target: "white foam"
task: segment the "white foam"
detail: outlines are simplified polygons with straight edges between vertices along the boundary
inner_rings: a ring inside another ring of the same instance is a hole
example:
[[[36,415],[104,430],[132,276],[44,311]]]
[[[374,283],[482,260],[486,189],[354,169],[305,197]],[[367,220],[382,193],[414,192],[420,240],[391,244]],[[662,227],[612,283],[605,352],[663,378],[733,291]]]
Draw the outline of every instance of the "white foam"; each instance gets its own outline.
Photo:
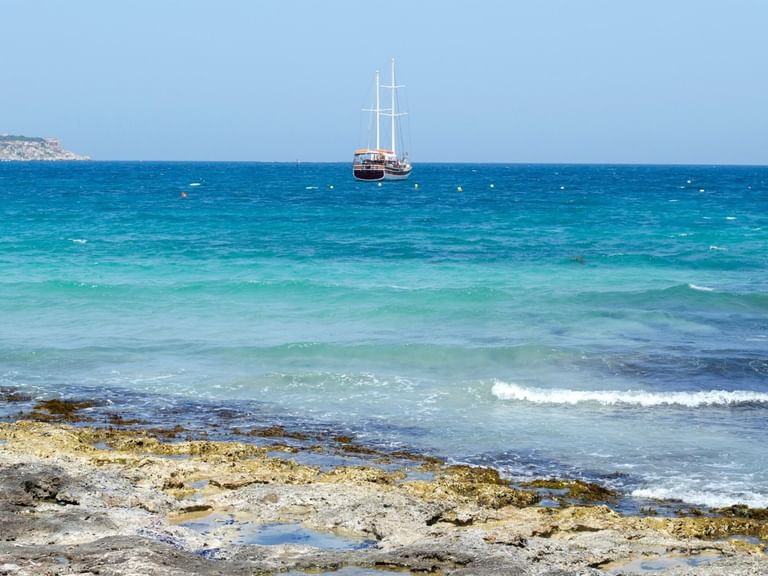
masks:
[[[201,185],[202,184],[198,182],[194,182],[189,184],[190,187],[196,187]]]
[[[525,401],[537,404],[558,404],[575,405],[581,403],[595,403],[608,406],[619,405],[631,405],[647,407],[676,405],[686,407],[715,406],[728,406],[749,403],[761,403],[768,404],[768,394],[749,391],[738,391],[714,390],[691,392],[650,392],[639,390],[584,390],[528,388],[512,383],[495,381],[492,388],[492,394],[502,400]]]
[[[693,489],[689,486],[651,487],[633,490],[631,497],[660,500],[680,500],[688,504],[717,508],[726,507],[739,504],[755,508],[763,508],[768,507],[768,496],[751,492],[733,493],[725,493]]]
[[[72,243],[77,244],[85,244],[87,243],[87,239],[72,238],[73,239],[70,239]]]
[[[710,292],[714,291],[714,289],[710,287],[702,286],[690,283],[689,282],[688,287],[691,289],[699,291]]]
[[[710,245],[709,248],[710,251],[725,251],[728,249],[726,248],[715,245]]]

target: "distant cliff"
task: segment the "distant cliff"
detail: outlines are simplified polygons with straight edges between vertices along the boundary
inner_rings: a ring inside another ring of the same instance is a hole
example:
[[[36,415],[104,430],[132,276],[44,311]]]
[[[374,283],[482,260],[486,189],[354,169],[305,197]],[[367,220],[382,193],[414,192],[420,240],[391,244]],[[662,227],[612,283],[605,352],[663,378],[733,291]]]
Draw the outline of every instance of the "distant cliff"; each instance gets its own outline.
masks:
[[[0,161],[46,161],[69,160],[90,160],[88,156],[81,156],[64,149],[57,139],[0,134]]]

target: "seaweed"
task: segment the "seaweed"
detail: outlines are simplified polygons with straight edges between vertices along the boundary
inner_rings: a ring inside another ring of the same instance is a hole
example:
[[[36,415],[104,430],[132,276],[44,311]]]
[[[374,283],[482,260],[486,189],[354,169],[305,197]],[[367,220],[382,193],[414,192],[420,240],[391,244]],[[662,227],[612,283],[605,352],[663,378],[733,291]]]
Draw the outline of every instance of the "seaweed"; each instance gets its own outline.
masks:
[[[712,512],[720,516],[728,518],[740,518],[753,520],[768,521],[768,508],[751,508],[746,505],[737,505],[739,504],[728,507],[712,509]]]
[[[30,419],[45,422],[92,422],[93,418],[79,414],[81,410],[97,406],[96,402],[89,400],[80,401],[60,399],[39,400],[30,412],[24,416]]]
[[[147,433],[153,435],[159,439],[163,438],[170,439],[174,439],[178,437],[181,433],[185,432],[185,428],[179,424],[178,424],[172,428],[150,428],[146,430]]]
[[[597,484],[580,480],[570,480],[551,478],[549,479],[538,479],[521,485],[527,488],[557,490],[563,490],[567,498],[580,501],[597,502],[609,502],[617,500],[619,495],[616,491],[606,488]]]
[[[308,440],[312,438],[308,435],[297,431],[288,431],[283,426],[277,425],[267,427],[251,429],[253,430],[244,431],[238,428],[233,428],[233,433],[238,435],[267,438],[288,438],[298,440]]]
[[[108,414],[107,419],[108,423],[115,426],[145,425],[149,423],[145,420],[137,419],[127,419],[118,414],[111,413],[113,414]]]
[[[22,392],[17,389],[9,387],[0,387],[0,401],[11,402],[27,402],[32,400],[32,396],[26,392]]]
[[[409,491],[427,499],[435,500],[443,500],[450,499],[460,502],[473,502],[481,506],[493,509],[498,509],[508,506],[524,507],[534,505],[540,501],[540,496],[536,492],[516,489],[512,487],[510,482],[502,478],[497,470],[491,468],[462,465],[453,465],[437,472],[434,481],[427,482],[423,481],[406,482],[402,484]]]

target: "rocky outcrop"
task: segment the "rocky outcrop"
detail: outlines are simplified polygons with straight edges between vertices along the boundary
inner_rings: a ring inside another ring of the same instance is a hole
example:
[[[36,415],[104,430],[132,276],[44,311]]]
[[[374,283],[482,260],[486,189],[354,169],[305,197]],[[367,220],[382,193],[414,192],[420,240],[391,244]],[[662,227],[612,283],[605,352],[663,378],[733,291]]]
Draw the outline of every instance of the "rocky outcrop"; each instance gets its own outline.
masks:
[[[89,157],[76,154],[63,148],[58,139],[20,136],[0,134],[0,161],[48,161],[71,160],[89,160]]]
[[[250,575],[291,571],[325,573],[352,566],[369,573],[437,574],[448,576],[511,574],[519,576],[592,576],[642,573],[644,562],[670,567],[664,574],[712,576],[752,576],[768,573],[764,542],[768,537],[767,511],[729,508],[718,516],[676,517],[627,517],[603,505],[569,505],[564,499],[557,508],[537,506],[537,491],[510,486],[495,470],[407,459],[400,467],[381,462],[378,454],[365,466],[337,466],[327,470],[289,459],[302,457],[302,449],[273,443],[257,446],[249,443],[187,438],[178,430],[121,429],[82,423],[62,424],[21,420],[0,425],[0,574],[31,575],[49,574],[154,575]],[[592,485],[567,484],[581,502],[597,495]],[[70,413],[62,407],[48,404],[46,413]],[[548,480],[545,490],[557,485],[555,480]],[[318,445],[307,449],[317,455]]]

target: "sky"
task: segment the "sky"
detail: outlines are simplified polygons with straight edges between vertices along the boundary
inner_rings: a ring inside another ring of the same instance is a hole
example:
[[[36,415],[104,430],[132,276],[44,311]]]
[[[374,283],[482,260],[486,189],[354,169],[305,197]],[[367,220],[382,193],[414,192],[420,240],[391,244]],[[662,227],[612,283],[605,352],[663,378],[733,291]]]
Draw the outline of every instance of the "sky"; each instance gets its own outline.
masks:
[[[351,161],[353,149],[366,145],[367,116],[360,109],[371,106],[373,74],[396,58],[401,106],[409,112],[403,127],[412,162],[768,164],[768,2],[761,0],[389,0],[381,3],[339,0],[0,0],[0,41],[4,47],[0,71],[0,133],[58,137],[68,149],[101,160]]]

